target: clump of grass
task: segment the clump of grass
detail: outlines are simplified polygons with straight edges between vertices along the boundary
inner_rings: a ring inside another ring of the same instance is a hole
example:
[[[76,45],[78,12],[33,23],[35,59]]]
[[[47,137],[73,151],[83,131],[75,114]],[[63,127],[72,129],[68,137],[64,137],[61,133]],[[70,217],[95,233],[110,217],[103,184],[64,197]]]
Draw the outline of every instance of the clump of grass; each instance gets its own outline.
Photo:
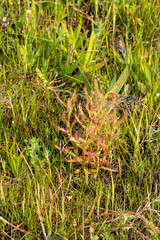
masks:
[[[90,95],[85,87],[84,89],[86,102],[83,107],[81,103],[76,103],[77,98],[77,94],[75,90],[71,98],[69,98],[67,103],[63,102],[57,94],[57,98],[64,108],[64,111],[62,115],[62,119],[66,126],[65,128],[58,126],[53,123],[53,125],[63,132],[68,136],[68,139],[72,146],[65,146],[62,148],[63,152],[68,153],[71,159],[66,158],[66,161],[71,163],[78,162],[82,164],[82,168],[78,169],[74,172],[79,173],[81,169],[83,169],[86,175],[91,174],[95,174],[95,178],[100,168],[109,171],[117,172],[117,169],[113,169],[112,164],[112,153],[117,147],[120,142],[122,142],[120,139],[120,134],[121,130],[120,126],[125,119],[127,115],[127,111],[120,113],[120,109],[116,107],[119,99],[119,95],[110,91],[106,94],[99,90],[96,82],[94,85],[94,89]]]

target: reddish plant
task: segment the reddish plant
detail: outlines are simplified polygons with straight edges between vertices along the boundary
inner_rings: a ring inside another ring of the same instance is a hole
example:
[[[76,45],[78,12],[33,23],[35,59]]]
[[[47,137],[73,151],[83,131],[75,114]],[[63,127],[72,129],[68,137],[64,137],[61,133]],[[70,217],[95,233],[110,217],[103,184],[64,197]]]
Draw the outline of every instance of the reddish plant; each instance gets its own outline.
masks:
[[[71,98],[69,98],[67,103],[64,103],[57,94],[57,98],[58,100],[64,108],[64,111],[62,115],[62,119],[65,124],[65,128],[58,126],[53,123],[53,125],[68,136],[68,140],[72,143],[72,146],[65,146],[61,149],[66,153],[70,153],[71,159],[66,159],[67,162],[79,162],[82,164],[83,168],[82,168],[87,175],[92,173],[97,174],[98,170],[101,169],[117,172],[117,169],[112,169],[112,159],[111,154],[117,147],[120,141],[119,137],[121,128],[119,127],[125,119],[127,115],[127,111],[120,114],[119,112],[119,108],[117,107],[119,99],[119,95],[117,93],[109,92],[107,94],[103,94],[98,88],[97,84],[95,82],[94,86],[94,90],[90,95],[84,87],[85,97],[85,103],[83,107],[81,103],[78,104],[76,103],[77,97],[76,91],[75,90]],[[79,169],[75,171],[77,173],[81,170]]]

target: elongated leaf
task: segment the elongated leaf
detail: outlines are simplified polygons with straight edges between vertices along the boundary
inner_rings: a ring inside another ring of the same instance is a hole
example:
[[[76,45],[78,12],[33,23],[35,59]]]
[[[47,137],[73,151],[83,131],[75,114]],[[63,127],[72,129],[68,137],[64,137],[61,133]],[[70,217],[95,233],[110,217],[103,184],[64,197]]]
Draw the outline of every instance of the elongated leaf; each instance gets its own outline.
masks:
[[[147,91],[146,87],[144,83],[138,81],[137,84],[138,87],[141,92],[145,95]]]
[[[84,66],[85,65],[87,64],[91,54],[92,54],[94,39],[94,32],[92,32],[90,38],[89,44],[85,58]]]
[[[75,41],[77,44],[77,42],[79,38],[82,27],[82,20],[81,18],[77,28],[75,32]],[[78,47],[76,46],[75,46],[76,48]]]
[[[143,67],[144,65],[144,72],[148,81],[147,84],[151,89],[152,83],[152,71],[150,65],[146,62],[145,61]]]
[[[129,66],[126,66],[126,67],[121,74],[118,80],[114,86],[112,86],[114,87],[109,90],[116,93],[119,93],[121,89],[124,85],[127,80],[127,79],[129,75],[130,70]]]
[[[90,84],[90,83],[87,78],[79,66],[79,70],[81,74],[83,81],[83,82],[85,85],[89,93],[91,92],[92,88]]]
[[[138,52],[138,51],[142,45],[142,40],[139,41],[139,42],[135,47],[132,53],[132,56],[135,57]]]
[[[114,86],[116,82],[116,75],[115,75],[112,80],[109,88],[109,91],[111,91],[111,90]]]
[[[80,61],[82,56],[83,56],[83,52],[80,57],[71,65],[67,71],[66,75],[67,74],[68,75],[72,74],[72,73],[75,69]]]
[[[62,62],[57,51],[57,49],[55,41],[53,43],[53,47],[54,53],[56,57],[57,61],[62,72],[64,75],[64,69],[62,63]]]

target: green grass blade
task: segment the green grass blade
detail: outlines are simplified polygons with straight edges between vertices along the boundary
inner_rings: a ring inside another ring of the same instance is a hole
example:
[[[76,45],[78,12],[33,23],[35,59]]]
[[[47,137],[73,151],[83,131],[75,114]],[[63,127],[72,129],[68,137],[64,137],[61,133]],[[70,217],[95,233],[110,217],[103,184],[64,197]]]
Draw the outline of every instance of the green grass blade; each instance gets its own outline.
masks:
[[[126,67],[121,74],[118,80],[114,86],[112,86],[114,87],[109,90],[116,93],[119,93],[121,89],[124,85],[126,82],[129,75],[130,70],[129,66],[126,66]]]
[[[151,89],[152,85],[152,71],[150,65],[146,62],[145,61],[143,65],[144,69],[144,72],[147,79],[148,80],[147,84],[150,89]]]
[[[92,32],[90,38],[89,44],[85,58],[84,66],[85,65],[87,64],[92,53],[94,40],[94,32]]]
[[[92,88],[90,84],[90,83],[85,75],[80,67],[79,66],[79,70],[81,74],[83,82],[85,85],[89,93],[90,91],[91,93]]]
[[[115,75],[112,80],[109,88],[109,91],[111,91],[111,89],[115,86],[116,80],[116,75]]]
[[[73,74],[72,73],[75,69],[80,61],[83,55],[83,52],[80,57],[70,66],[66,74],[67,75]]]
[[[142,40],[139,41],[139,42],[135,47],[132,53],[132,56],[135,57],[142,45]]]

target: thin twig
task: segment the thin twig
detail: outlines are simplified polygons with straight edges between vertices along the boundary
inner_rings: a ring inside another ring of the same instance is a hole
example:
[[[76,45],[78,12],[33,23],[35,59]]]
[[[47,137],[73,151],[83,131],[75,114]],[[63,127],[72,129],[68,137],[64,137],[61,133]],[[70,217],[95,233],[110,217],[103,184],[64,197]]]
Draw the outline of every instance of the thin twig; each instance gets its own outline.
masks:
[[[37,239],[41,239],[36,236],[18,227],[9,222],[2,217],[0,215],[0,220],[1,220],[14,228],[22,232],[27,233],[27,234],[32,236]]]

